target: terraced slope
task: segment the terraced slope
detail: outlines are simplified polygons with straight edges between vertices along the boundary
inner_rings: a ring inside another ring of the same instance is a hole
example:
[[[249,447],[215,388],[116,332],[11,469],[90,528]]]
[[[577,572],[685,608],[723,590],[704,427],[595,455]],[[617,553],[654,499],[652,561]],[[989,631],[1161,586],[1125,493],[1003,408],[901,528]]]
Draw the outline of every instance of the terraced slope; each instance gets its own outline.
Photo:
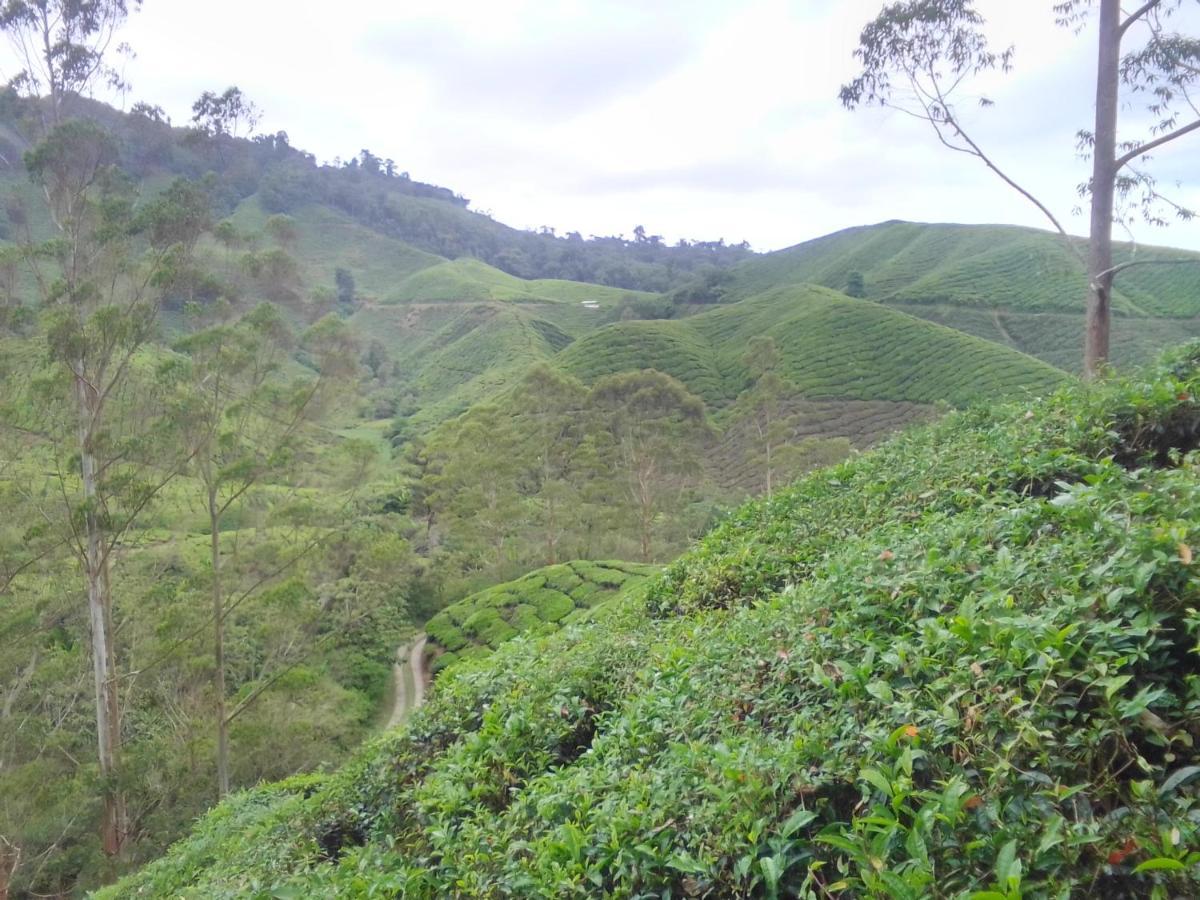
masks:
[[[1081,366],[1084,317],[1081,313],[1030,313],[928,304],[889,304],[912,315],[1017,349],[1068,372],[1078,371]],[[1126,368],[1141,364],[1152,358],[1164,348],[1200,336],[1200,317],[1187,319],[1117,316],[1112,319],[1110,357],[1115,367]]]
[[[376,306],[359,310],[351,320],[359,333],[385,346],[404,391],[411,392],[417,411],[413,419],[416,423],[436,423],[498,393],[517,381],[530,364],[550,359],[572,340],[572,336],[537,314],[537,309],[515,304],[490,303],[482,304],[431,304]]]
[[[429,703],[397,731],[365,747],[357,760],[333,776],[270,786],[229,798],[166,856],[99,897],[371,896],[656,897],[1186,897],[1200,894],[1200,717],[1195,700],[1200,584],[1195,555],[1200,543],[1200,345],[1134,380],[1070,388],[1042,401],[955,415],[740,510],[638,595],[604,604],[594,619],[538,639],[508,642],[490,659],[464,663],[438,681]]]
[[[385,296],[389,302],[406,303],[447,303],[497,301],[542,303],[547,302],[582,303],[586,301],[613,307],[624,297],[650,297],[645,293],[598,285],[554,279],[526,280],[511,275],[473,258],[463,257],[453,260],[439,260],[435,257],[437,264],[416,272],[393,286]]]
[[[600,603],[638,588],[659,569],[654,566],[622,562],[574,561],[541,568],[514,581],[494,586],[448,606],[425,625],[429,637],[428,652],[433,654],[432,671],[438,672],[460,660],[486,657],[501,644],[522,633],[545,635],[582,618]]]
[[[852,299],[831,290],[813,286],[782,287],[681,320],[619,323],[577,341],[561,354],[561,365],[588,382],[617,371],[654,367],[675,376],[714,407],[731,402],[750,382],[742,357],[749,339],[759,335],[773,336],[781,353],[781,374],[798,386],[802,397],[929,404],[941,401],[957,406],[1023,391],[1043,392],[1062,380],[1062,373],[1024,354],[922,320],[877,303]]]
[[[928,303],[1018,311],[1076,312],[1081,306],[1086,284],[1080,265],[1060,237],[1049,232],[1013,226],[887,223],[848,229],[742,263],[734,268],[729,294],[732,299],[745,298],[781,284],[811,282],[844,291],[853,272],[863,275],[865,297],[890,303]],[[1200,314],[1200,265],[1192,266],[1138,266],[1119,274],[1112,306],[1118,315],[1188,318]],[[1121,244],[1116,249],[1116,261],[1188,258],[1200,259],[1200,254],[1158,247]]]

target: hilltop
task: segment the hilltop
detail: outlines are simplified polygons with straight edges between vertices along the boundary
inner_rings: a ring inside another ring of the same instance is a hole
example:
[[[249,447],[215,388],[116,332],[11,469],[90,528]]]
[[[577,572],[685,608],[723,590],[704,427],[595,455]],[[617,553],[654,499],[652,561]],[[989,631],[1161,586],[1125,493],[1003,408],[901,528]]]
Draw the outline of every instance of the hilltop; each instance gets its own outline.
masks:
[[[1097,892],[1107,896],[1186,895],[1197,890],[1196,713],[1190,698],[1200,585],[1192,565],[1197,532],[1200,350],[1194,345],[1134,381],[1065,389],[1042,401],[947,417],[845,464],[804,478],[771,500],[746,506],[643,590],[597,608],[593,618],[544,637],[510,639],[486,659],[461,663],[436,682],[432,701],[402,728],[372,743],[338,774],[248,791],[219,807],[165,858],[99,896],[365,895],[680,896],[956,895],[986,888],[1001,896]]]

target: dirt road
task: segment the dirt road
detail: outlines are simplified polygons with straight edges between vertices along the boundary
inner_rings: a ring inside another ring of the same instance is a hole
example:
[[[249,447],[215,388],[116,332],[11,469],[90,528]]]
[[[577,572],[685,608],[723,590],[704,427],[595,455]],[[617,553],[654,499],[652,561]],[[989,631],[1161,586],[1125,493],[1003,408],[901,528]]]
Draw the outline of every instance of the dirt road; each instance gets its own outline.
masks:
[[[425,668],[424,653],[427,636],[422,632],[410,643],[398,648],[393,669],[394,686],[393,691],[394,696],[393,707],[386,727],[393,727],[401,722],[414,710],[423,704],[428,675]]]

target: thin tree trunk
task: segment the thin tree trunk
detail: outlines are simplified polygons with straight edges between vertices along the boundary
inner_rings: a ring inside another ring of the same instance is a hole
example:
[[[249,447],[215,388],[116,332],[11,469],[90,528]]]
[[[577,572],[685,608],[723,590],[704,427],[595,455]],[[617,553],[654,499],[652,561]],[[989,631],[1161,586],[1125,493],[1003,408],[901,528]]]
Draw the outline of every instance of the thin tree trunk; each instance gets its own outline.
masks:
[[[8,900],[10,892],[11,879],[15,873],[20,861],[20,851],[18,847],[12,844],[2,836],[0,836],[0,900]]]
[[[214,623],[214,704],[217,741],[217,765],[218,799],[224,798],[230,791],[230,769],[228,729],[229,725],[225,701],[226,696],[224,650],[224,616],[221,577],[221,560],[218,499],[214,487],[209,486],[208,499],[211,540],[212,596]]]
[[[76,392],[80,420],[78,436],[81,462],[81,479],[84,497],[84,521],[85,529],[84,566],[91,635],[100,773],[103,780],[103,815],[101,825],[102,849],[110,858],[119,856],[123,842],[125,818],[124,801],[118,782],[120,763],[120,715],[113,645],[112,607],[107,558],[103,545],[103,529],[97,507],[98,502],[97,465],[93,445],[94,389],[81,377],[76,376]]]
[[[1103,373],[1109,355],[1112,273],[1112,225],[1114,201],[1121,31],[1120,30],[1120,0],[1101,0],[1099,24],[1096,112],[1094,135],[1088,268],[1088,290],[1084,361],[1084,378],[1094,379]]]

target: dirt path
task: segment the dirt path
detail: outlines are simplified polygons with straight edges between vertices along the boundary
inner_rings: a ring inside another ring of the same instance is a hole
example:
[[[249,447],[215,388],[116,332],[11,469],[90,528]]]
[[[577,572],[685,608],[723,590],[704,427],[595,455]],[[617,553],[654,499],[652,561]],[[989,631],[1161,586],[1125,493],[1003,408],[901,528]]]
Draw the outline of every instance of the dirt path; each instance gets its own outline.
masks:
[[[420,707],[424,700],[427,677],[424,660],[424,650],[427,637],[423,633],[416,636],[411,643],[398,648],[393,669],[393,707],[386,727],[391,728],[403,721],[412,711]]]

